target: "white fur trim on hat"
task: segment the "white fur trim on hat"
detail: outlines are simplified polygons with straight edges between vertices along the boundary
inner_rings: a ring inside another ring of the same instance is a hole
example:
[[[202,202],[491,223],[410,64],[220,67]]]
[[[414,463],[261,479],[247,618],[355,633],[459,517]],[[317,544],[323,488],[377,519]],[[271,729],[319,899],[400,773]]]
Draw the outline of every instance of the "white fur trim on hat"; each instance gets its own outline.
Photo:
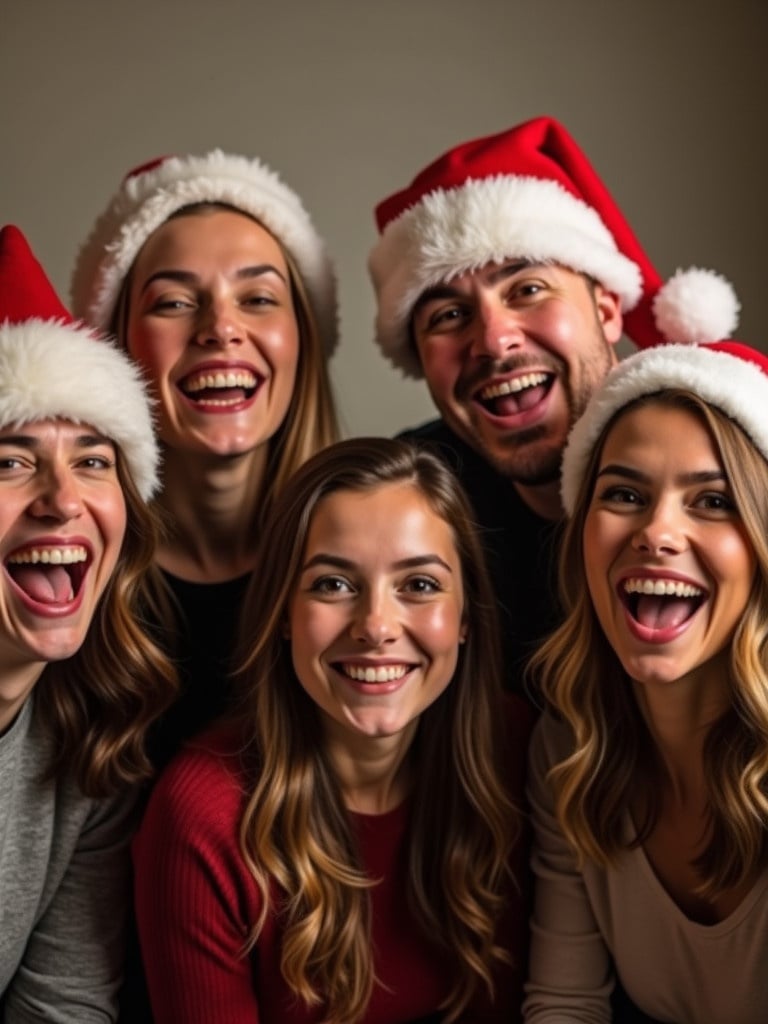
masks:
[[[670,388],[683,388],[723,411],[740,425],[768,461],[768,376],[753,363],[725,352],[689,345],[662,345],[635,354],[622,361],[611,371],[602,387],[593,395],[584,413],[572,429],[563,455],[561,485],[561,496],[567,515],[572,515],[592,450],[612,417],[634,399]]]
[[[205,202],[223,202],[254,217],[284,246],[295,262],[305,284],[318,321],[325,352],[330,356],[337,342],[338,326],[335,277],[329,256],[298,196],[263,162],[214,150],[204,156],[170,157],[149,170],[128,177],[97,221],[78,254],[71,285],[73,313],[98,329],[108,331],[122,283],[146,239],[175,212],[188,205]]]
[[[158,487],[158,454],[148,400],[138,368],[121,352],[108,341],[95,339],[90,331],[73,325],[33,318],[16,324],[0,323],[0,426],[14,426],[46,419],[61,418],[90,425],[118,445],[142,499],[147,500]]]
[[[486,264],[516,257],[544,263],[555,263],[590,275],[620,296],[624,311],[633,308],[640,299],[642,286],[640,268],[619,251],[615,241],[596,211],[553,180],[513,175],[498,176],[468,181],[460,187],[431,192],[387,225],[369,257],[369,268],[378,299],[377,340],[385,355],[408,376],[422,377],[420,362],[409,341],[409,321],[415,303],[424,290]]]

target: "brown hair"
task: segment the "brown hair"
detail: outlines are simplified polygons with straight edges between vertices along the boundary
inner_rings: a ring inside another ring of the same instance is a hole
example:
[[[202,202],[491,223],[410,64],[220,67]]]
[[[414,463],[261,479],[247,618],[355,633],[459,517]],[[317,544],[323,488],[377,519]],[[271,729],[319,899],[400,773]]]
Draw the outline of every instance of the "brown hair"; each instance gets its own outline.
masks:
[[[411,483],[451,528],[462,568],[468,632],[453,680],[439,698],[423,712],[413,749],[412,813],[408,842],[409,886],[404,896],[420,929],[453,967],[454,985],[446,1002],[447,1020],[457,1020],[482,985],[492,992],[491,965],[506,958],[496,941],[495,924],[509,888],[508,862],[518,820],[504,787],[499,729],[500,674],[493,599],[467,501],[453,475],[435,456],[397,440],[362,438],[338,443],[310,459],[285,488],[273,508],[260,552],[259,571],[245,602],[242,623],[247,640],[240,680],[246,745],[245,761],[252,783],[240,829],[241,851],[262,895],[263,909],[249,939],[254,945],[268,916],[276,912],[272,884],[279,886],[284,934],[281,968],[288,984],[308,1005],[324,1004],[328,1021],[338,1024],[362,1019],[375,982],[372,960],[369,888],[376,883],[364,871],[334,773],[325,754],[317,709],[295,677],[289,644],[282,626],[299,574],[308,531],[318,503],[336,490],[366,491],[394,481]]]

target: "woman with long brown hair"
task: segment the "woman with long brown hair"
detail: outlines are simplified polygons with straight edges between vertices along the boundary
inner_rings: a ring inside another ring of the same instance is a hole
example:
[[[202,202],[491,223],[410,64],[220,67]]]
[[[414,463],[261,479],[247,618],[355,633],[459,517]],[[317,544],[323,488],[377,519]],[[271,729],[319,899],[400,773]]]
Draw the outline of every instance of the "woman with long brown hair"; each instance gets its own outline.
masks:
[[[157,483],[157,454],[147,397],[135,367],[114,347],[72,322],[17,228],[9,226],[0,231],[0,697],[0,997],[4,1023],[41,1019],[78,1023],[114,1020],[129,901],[128,848],[134,816],[136,785],[151,773],[144,742],[148,727],[174,696],[176,675],[142,628],[139,617],[142,581],[152,556],[157,527],[146,503]]]
[[[768,1016],[768,983],[764,968],[768,947],[768,517],[768,358],[736,342],[709,346],[665,346],[630,357],[614,370],[572,432],[563,462],[563,499],[570,516],[562,553],[561,578],[567,618],[534,660],[551,708],[542,718],[532,743],[530,775],[537,883],[526,1021],[609,1021],[612,982],[616,976],[639,1009],[660,1022],[705,1021],[709,1024],[758,1024]]]
[[[312,458],[289,483],[274,506],[259,554],[259,572],[243,609],[242,707],[238,720],[188,745],[155,787],[135,849],[137,913],[153,1008],[158,1024],[174,1021],[376,1022],[396,1024],[439,1012],[448,1020],[507,1021],[518,1018],[527,931],[524,877],[525,849],[517,812],[529,717],[523,701],[501,695],[493,600],[467,503],[453,475],[438,459],[401,441],[365,438],[338,443]]]
[[[235,626],[268,510],[287,479],[309,456],[337,438],[337,427],[326,363],[337,338],[335,280],[326,250],[298,196],[260,161],[214,151],[202,156],[171,157],[144,165],[129,174],[96,221],[78,256],[72,283],[73,311],[98,329],[109,330],[144,371],[157,402],[158,432],[163,454],[162,485],[156,500],[166,526],[156,555],[154,616],[160,639],[179,663],[183,693],[154,741],[156,762],[165,763],[182,741],[226,709]]]

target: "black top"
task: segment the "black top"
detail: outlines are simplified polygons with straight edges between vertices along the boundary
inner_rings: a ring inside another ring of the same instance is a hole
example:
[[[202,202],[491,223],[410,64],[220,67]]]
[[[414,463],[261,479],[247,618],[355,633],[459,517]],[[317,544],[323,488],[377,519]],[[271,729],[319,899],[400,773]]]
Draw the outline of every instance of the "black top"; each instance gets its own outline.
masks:
[[[149,744],[153,763],[159,768],[164,767],[185,741],[211,723],[230,707],[233,693],[231,670],[241,608],[251,574],[220,583],[196,583],[185,581],[163,570],[163,576],[179,607],[179,627],[177,637],[170,643],[156,624],[158,641],[174,660],[180,677],[180,693],[175,703],[165,714],[154,730]]]
[[[522,672],[529,656],[541,639],[557,625],[561,617],[556,588],[557,551],[563,524],[543,519],[531,510],[521,498],[510,480],[501,474],[450,430],[442,420],[434,420],[420,427],[402,432],[399,437],[431,449],[453,469],[465,489],[475,512],[480,538],[486,554],[487,565],[498,602],[506,688],[523,693]]]

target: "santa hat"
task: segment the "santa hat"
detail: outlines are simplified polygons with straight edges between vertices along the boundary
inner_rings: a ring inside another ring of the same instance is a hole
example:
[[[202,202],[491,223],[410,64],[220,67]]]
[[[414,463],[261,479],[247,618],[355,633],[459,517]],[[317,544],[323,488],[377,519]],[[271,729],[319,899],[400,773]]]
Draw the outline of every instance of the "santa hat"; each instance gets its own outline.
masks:
[[[138,368],[110,342],[97,339],[91,330],[74,321],[58,297],[20,230],[10,225],[0,229],[0,426],[17,426],[36,421],[59,418],[90,425],[118,445],[141,497],[148,500],[157,487],[158,454],[148,400]]]
[[[369,269],[378,298],[377,340],[386,356],[408,376],[422,376],[418,357],[409,341],[409,320],[416,301],[424,290],[488,263],[517,258],[556,264],[587,274],[620,297],[626,334],[641,348],[664,342],[712,342],[728,337],[736,327],[739,305],[730,285],[716,273],[695,269],[680,271],[665,284],[648,259],[624,217],[583,153],[561,124],[549,117],[539,117],[501,133],[468,142],[449,150],[417,175],[410,185],[381,202],[375,209],[380,238],[369,256]]]
[[[693,393],[734,420],[750,438],[764,459],[768,460],[768,356],[743,344],[735,342],[722,342],[709,345],[662,345],[633,354],[613,368],[603,384],[592,396],[585,411],[571,431],[563,456],[561,482],[561,496],[567,515],[572,515],[592,451],[612,417],[634,400],[663,390],[680,388]]]
[[[149,162],[129,172],[79,250],[72,278],[71,293],[74,313],[102,331],[109,329],[122,284],[137,254],[149,236],[174,213],[189,205],[209,202],[226,204],[258,220],[284,247],[295,262],[304,283],[317,320],[326,354],[331,355],[337,342],[338,324],[335,274],[325,248],[298,196],[263,162],[214,150],[204,156],[167,157]]]

